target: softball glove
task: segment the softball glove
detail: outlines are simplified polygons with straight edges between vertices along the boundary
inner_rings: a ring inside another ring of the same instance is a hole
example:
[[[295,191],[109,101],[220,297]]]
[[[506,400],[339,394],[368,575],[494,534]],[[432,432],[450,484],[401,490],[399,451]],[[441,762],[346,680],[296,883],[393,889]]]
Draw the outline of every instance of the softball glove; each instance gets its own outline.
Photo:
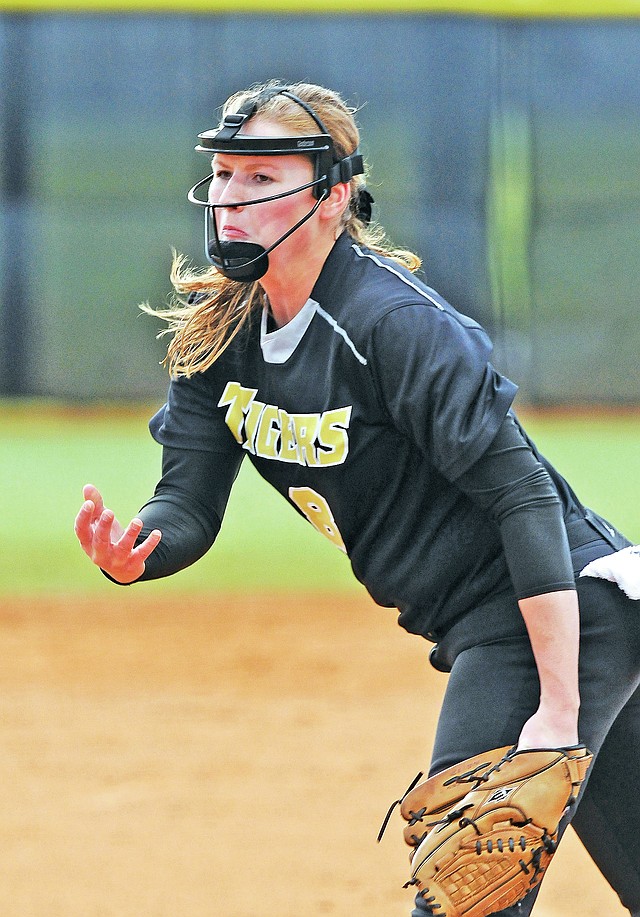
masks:
[[[412,789],[401,801],[401,813],[409,823],[404,833],[406,842],[416,850],[411,857],[411,877],[405,886],[416,886],[431,912],[441,917],[485,917],[520,902],[541,880],[557,847],[559,822],[574,803],[593,757],[583,745],[569,748],[530,750],[498,749],[465,761]]]

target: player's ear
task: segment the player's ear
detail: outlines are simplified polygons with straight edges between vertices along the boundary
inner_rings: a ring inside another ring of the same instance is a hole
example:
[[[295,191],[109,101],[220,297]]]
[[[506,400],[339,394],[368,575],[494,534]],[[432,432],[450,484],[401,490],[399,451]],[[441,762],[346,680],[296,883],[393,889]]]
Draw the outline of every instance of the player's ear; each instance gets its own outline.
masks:
[[[341,216],[348,204],[351,193],[351,189],[349,183],[341,182],[332,187],[328,198],[322,204],[320,209],[326,218],[331,219]]]

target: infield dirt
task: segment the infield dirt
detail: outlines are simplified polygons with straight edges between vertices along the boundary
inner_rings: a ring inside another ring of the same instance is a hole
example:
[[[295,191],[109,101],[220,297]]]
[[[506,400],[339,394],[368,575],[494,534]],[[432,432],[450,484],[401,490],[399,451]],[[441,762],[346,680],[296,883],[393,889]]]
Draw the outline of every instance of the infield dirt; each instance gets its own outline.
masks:
[[[378,608],[365,596],[210,596],[148,600],[143,588],[107,590],[98,597],[46,600],[3,600],[0,621],[2,752],[0,759],[1,857],[0,915],[6,917],[408,917],[412,895],[401,887],[409,873],[398,815],[379,845],[375,838],[388,805],[402,793],[417,771],[426,768],[445,678],[428,667],[428,645],[397,628],[391,611]],[[536,909],[536,917],[614,917],[625,913],[570,831],[548,872]]]

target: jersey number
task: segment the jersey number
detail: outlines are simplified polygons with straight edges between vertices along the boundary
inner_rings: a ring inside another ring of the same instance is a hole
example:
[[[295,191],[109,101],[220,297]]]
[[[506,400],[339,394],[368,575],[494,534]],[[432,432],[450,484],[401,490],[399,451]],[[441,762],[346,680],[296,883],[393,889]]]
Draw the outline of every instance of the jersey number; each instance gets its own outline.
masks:
[[[313,489],[306,487],[290,487],[288,492],[291,500],[318,531],[326,537],[341,550],[346,553],[346,548],[327,501]]]

